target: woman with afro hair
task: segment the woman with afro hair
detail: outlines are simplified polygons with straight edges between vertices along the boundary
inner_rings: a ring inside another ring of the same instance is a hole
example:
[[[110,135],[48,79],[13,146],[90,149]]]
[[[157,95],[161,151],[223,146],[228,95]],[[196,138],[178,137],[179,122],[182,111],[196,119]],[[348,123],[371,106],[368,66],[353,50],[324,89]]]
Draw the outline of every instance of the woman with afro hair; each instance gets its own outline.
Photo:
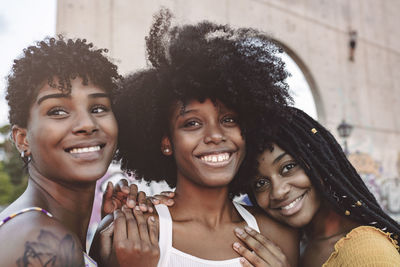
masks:
[[[302,111],[295,108],[288,108],[291,114],[287,118],[280,121],[278,131],[270,136],[269,124],[260,124],[258,129],[248,136],[248,157],[241,170],[241,175],[254,178],[248,186],[248,193],[253,203],[271,217],[291,227],[299,229],[303,232],[301,266],[382,266],[389,267],[400,266],[400,256],[397,245],[400,232],[400,225],[385,213],[346,157],[338,143],[329,131]],[[263,244],[264,237],[250,229],[244,238],[250,244],[255,245],[258,249],[255,253],[251,253],[244,247],[239,248],[240,253],[256,266],[264,266],[269,259],[268,251],[272,248]]]
[[[27,168],[29,178],[26,190],[20,197],[0,213],[1,266],[97,266],[85,253],[87,231],[94,197],[96,181],[104,175],[115,153],[118,130],[111,103],[120,77],[115,66],[105,56],[106,49],[97,49],[83,39],[65,39],[60,36],[56,38],[48,38],[24,49],[22,57],[16,59],[8,77],[7,98],[9,106],[9,119],[12,126],[12,138]]]
[[[136,177],[148,181],[166,181],[171,187],[175,187],[175,205],[170,208],[161,204],[156,206],[159,223],[159,239],[150,242],[154,257],[160,260],[151,263],[160,266],[241,266],[244,262],[232,248],[242,243],[233,233],[244,234],[241,228],[249,226],[258,230],[271,241],[281,248],[284,254],[271,250],[271,266],[296,266],[298,254],[298,233],[276,222],[260,212],[231,201],[233,196],[244,189],[247,178],[236,176],[246,155],[246,136],[261,122],[272,125],[285,116],[284,109],[290,99],[285,81],[288,75],[281,60],[276,54],[279,50],[269,37],[253,29],[234,29],[226,25],[218,25],[206,21],[193,25],[171,26],[171,15],[168,10],[162,10],[156,17],[146,41],[148,58],[151,67],[128,76],[121,85],[115,104],[115,112],[119,126],[119,135],[117,157],[121,162],[122,168]],[[138,246],[134,239],[140,229],[144,227],[140,222],[135,223],[129,209],[123,208],[114,213],[113,226],[105,229],[113,229],[113,235],[108,238],[125,236],[126,242],[112,245],[119,260],[124,258],[127,265],[135,266],[134,260],[137,255]],[[96,239],[106,242],[109,231],[99,230]],[[109,255],[102,253],[98,262],[107,262]]]

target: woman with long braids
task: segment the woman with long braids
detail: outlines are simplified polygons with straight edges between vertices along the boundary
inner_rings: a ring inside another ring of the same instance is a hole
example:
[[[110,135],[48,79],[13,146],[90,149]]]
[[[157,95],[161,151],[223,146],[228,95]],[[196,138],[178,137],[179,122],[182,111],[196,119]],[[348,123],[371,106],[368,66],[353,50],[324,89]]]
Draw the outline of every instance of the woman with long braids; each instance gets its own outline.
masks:
[[[253,131],[247,138],[248,156],[242,170],[242,175],[254,178],[249,186],[248,193],[253,203],[271,217],[289,226],[301,229],[303,233],[301,262],[301,266],[400,266],[400,257],[397,244],[400,233],[400,225],[387,215],[379,205],[343,152],[340,146],[329,131],[302,111],[295,108],[290,108],[292,115],[279,123],[279,129],[276,134],[270,135],[266,124],[260,124],[257,131]],[[244,266],[266,266],[271,243],[265,241],[265,237],[246,227],[241,239],[255,250],[253,254],[242,245],[235,249],[249,261]]]

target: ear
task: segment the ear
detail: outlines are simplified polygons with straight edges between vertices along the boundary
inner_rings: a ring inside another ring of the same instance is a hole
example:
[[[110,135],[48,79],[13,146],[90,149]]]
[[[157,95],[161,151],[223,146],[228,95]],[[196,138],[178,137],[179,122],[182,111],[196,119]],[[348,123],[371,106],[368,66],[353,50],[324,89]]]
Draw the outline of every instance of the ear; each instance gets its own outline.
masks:
[[[26,128],[23,128],[16,125],[13,125],[12,128],[12,138],[19,152],[24,152],[25,156],[31,155],[30,154],[30,149],[29,144],[27,138],[27,132]]]
[[[166,156],[171,156],[173,154],[172,147],[170,139],[166,136],[164,136],[161,141],[161,152]]]

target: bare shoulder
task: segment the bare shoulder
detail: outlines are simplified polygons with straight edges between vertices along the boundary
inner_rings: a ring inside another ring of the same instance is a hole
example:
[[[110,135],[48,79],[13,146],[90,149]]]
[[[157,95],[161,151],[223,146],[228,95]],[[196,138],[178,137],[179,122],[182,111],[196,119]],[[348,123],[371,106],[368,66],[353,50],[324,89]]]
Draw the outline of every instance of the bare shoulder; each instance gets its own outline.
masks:
[[[253,214],[257,221],[259,227],[262,234],[266,234],[271,240],[275,239],[279,240],[285,237],[294,240],[299,241],[299,231],[286,225],[280,223],[270,217],[264,212],[254,207],[249,206],[245,206],[248,211]]]
[[[260,231],[260,233],[266,237],[279,247],[284,253],[290,261],[292,266],[297,266],[299,255],[299,230],[292,228],[280,223],[273,219],[269,217],[266,213],[259,209],[252,207],[246,206],[246,209],[253,214],[257,221]]]
[[[3,266],[84,266],[82,248],[80,243],[75,234],[69,231],[58,221],[40,212],[28,212],[17,216],[0,227],[0,256]]]

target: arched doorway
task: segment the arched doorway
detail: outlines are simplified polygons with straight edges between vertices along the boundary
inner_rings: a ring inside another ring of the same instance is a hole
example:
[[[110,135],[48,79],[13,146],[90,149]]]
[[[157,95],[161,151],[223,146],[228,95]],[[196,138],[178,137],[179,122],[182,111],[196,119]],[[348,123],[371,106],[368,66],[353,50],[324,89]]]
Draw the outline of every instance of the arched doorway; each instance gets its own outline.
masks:
[[[291,49],[279,42],[277,43],[283,48],[284,52],[280,57],[285,61],[288,72],[292,75],[286,80],[290,88],[290,92],[294,100],[294,106],[304,111],[312,117],[318,121],[323,124],[325,120],[325,114],[322,102],[319,93],[318,89],[314,80],[311,74],[306,65]]]

